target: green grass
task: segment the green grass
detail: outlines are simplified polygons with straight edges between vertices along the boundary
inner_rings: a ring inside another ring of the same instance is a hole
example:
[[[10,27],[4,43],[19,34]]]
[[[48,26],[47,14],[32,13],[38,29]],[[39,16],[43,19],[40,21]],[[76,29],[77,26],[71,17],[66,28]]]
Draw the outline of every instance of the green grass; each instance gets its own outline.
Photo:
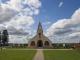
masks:
[[[75,50],[70,51],[72,50],[63,51],[65,50],[45,50],[44,53],[45,60],[80,60],[80,52]]]
[[[3,50],[2,53],[0,50],[0,60],[32,60],[36,52],[36,50],[11,50],[5,49],[7,50]]]

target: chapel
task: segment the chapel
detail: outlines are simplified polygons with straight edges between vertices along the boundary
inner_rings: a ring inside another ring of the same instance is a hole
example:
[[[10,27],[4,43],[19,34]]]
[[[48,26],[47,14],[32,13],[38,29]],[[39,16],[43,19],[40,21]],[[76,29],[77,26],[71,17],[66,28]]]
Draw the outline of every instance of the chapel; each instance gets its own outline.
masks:
[[[51,48],[52,46],[52,42],[47,38],[49,37],[46,37],[43,33],[43,29],[41,23],[39,21],[37,32],[35,36],[30,40],[28,42],[28,47],[37,48],[41,47],[42,48]]]

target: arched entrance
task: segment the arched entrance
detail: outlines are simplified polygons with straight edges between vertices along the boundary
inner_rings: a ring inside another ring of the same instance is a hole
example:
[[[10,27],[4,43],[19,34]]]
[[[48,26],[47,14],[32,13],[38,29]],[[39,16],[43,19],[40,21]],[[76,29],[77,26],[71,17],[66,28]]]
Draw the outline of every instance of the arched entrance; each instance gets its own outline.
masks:
[[[31,43],[31,46],[35,46],[35,42],[33,40]]]
[[[37,43],[37,47],[43,47],[43,43],[42,40],[38,40]]]
[[[49,46],[49,42],[47,41],[46,40],[44,45],[47,47]]]

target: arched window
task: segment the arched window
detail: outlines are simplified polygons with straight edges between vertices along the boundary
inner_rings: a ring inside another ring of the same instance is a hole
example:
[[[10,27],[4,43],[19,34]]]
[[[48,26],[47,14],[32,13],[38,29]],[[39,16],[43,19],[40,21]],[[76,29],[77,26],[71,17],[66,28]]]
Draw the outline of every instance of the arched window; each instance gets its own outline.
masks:
[[[45,41],[44,45],[47,46],[49,46],[49,42],[47,41]]]
[[[31,43],[31,46],[35,46],[35,42],[33,40]]]

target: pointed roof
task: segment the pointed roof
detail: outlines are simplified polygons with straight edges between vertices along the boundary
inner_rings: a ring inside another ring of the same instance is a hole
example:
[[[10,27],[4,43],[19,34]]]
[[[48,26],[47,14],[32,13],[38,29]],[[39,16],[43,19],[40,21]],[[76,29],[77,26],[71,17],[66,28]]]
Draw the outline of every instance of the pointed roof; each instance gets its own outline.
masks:
[[[39,31],[43,31],[42,26],[40,20],[39,22],[37,32]]]
[[[40,23],[39,21],[38,28],[42,28],[41,21]]]

